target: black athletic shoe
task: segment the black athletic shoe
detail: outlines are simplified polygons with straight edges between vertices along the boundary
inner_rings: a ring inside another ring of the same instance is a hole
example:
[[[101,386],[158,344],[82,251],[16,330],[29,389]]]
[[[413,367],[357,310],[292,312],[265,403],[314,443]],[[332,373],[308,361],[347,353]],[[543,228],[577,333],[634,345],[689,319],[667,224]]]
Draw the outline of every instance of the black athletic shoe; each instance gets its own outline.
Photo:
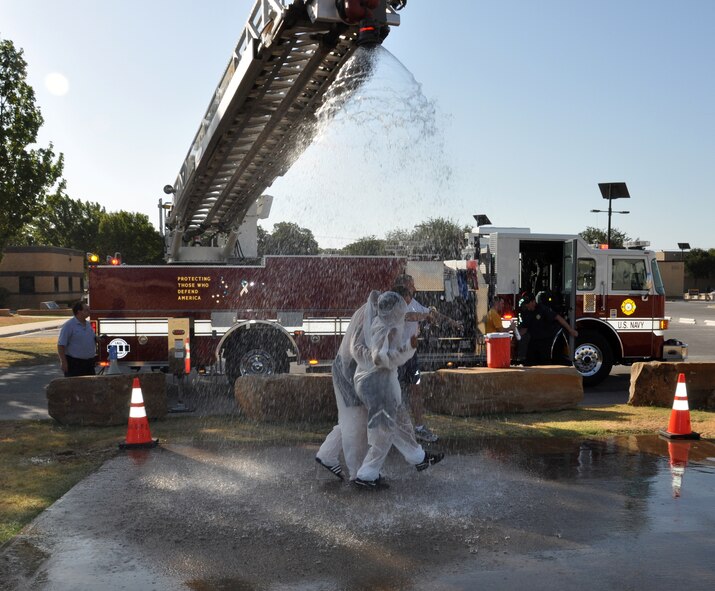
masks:
[[[329,471],[335,476],[341,480],[344,480],[344,478],[340,464],[337,464],[333,466],[330,466],[324,463],[316,456],[315,459],[318,464],[325,468]]]
[[[416,464],[417,471],[422,471],[426,469],[430,466],[440,462],[444,457],[444,453],[437,453],[425,452],[425,456],[422,462]]]
[[[367,490],[379,490],[390,489],[389,484],[387,484],[382,476],[380,476],[375,480],[363,480],[358,478],[354,480],[354,484],[359,488]]]

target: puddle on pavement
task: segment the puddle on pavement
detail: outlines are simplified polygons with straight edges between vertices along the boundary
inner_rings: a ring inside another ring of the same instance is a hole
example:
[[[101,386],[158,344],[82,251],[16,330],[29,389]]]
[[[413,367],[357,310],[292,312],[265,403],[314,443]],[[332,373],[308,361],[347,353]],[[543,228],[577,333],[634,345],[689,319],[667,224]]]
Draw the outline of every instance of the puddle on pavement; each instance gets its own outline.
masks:
[[[132,582],[151,581],[157,589],[186,588],[198,591],[369,590],[469,589],[472,571],[504,577],[528,565],[536,570],[556,565],[566,568],[588,558],[575,582],[586,586],[599,556],[638,552],[646,563],[667,564],[662,554],[678,550],[704,580],[713,574],[701,566],[712,562],[715,489],[715,444],[699,440],[674,446],[662,438],[648,435],[597,440],[545,439],[485,439],[468,446],[445,443],[446,460],[420,474],[393,453],[384,466],[391,490],[369,495],[337,480],[313,462],[317,445],[264,445],[162,446],[139,457],[127,454],[112,459],[47,510],[9,551],[19,562],[28,543],[42,549],[50,557],[35,568],[34,581],[58,581],[71,576],[111,591]],[[84,589],[52,584],[37,589]],[[689,589],[710,588],[689,584]]]
[[[469,446],[444,445],[449,454],[443,465],[430,470],[427,477],[415,476],[396,454],[391,455],[385,469],[393,488],[383,493],[366,496],[339,482],[325,471],[315,471],[319,480],[307,495],[296,490],[292,509],[289,502],[272,501],[275,510],[266,510],[286,529],[297,527],[304,537],[301,543],[261,522],[258,534],[271,538],[289,554],[303,555],[303,543],[311,548],[309,564],[293,564],[295,578],[287,585],[284,574],[264,584],[259,577],[244,576],[240,579],[192,579],[188,587],[199,590],[243,589],[279,591],[285,589],[334,589],[336,575],[344,591],[381,590],[399,591],[418,588],[420,568],[433,572],[450,563],[458,574],[482,565],[502,565],[515,555],[549,555],[553,561],[562,552],[572,552],[594,544],[607,553],[622,545],[624,539],[635,538],[648,550],[647,535],[689,533],[703,527],[705,514],[712,523],[712,508],[715,497],[715,445],[706,441],[670,442],[656,435],[601,439],[485,439]],[[295,448],[280,462],[274,449],[263,450],[250,462],[252,478],[274,484],[284,479],[272,470],[281,463],[312,459],[313,449]],[[214,450],[176,449],[171,450],[199,462],[215,462]],[[278,570],[291,568],[283,556],[271,564]],[[262,559],[248,550],[254,561]]]

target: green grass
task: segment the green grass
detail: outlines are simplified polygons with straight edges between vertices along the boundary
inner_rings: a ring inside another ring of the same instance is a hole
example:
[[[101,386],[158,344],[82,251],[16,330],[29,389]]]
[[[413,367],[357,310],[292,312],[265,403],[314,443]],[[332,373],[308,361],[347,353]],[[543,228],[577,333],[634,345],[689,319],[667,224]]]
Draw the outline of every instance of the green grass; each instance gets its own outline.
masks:
[[[62,426],[51,420],[37,421],[0,421],[0,545],[17,534],[24,526],[82,479],[119,452],[117,444],[124,441],[127,427],[76,427]],[[607,407],[580,408],[568,411],[465,418],[429,414],[429,425],[438,431],[445,446],[469,446],[490,437],[514,438],[533,437],[551,438],[562,437],[596,438],[609,436],[653,433],[667,425],[671,409],[615,405]],[[233,417],[203,417],[177,416],[150,423],[152,435],[163,443],[210,445],[214,444],[242,446],[277,443],[291,445],[320,443],[333,424],[266,424]],[[715,438],[715,412],[691,411],[692,428],[706,438]]]
[[[13,338],[0,338],[0,368],[6,368],[47,364],[54,363],[59,363],[57,355],[57,337],[40,337],[36,338],[20,337]]]

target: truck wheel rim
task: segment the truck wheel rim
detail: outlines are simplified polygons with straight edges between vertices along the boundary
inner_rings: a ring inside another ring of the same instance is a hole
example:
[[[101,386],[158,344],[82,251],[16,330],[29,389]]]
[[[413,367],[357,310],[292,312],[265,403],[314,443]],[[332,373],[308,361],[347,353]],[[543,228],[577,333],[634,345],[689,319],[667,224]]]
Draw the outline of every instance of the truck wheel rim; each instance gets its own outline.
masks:
[[[239,365],[241,375],[271,375],[275,373],[274,360],[271,355],[265,351],[257,350],[252,350],[242,356]]]
[[[574,358],[574,365],[579,372],[584,376],[591,376],[597,374],[603,365],[603,356],[601,351],[595,346],[589,343],[585,343],[577,347]]]

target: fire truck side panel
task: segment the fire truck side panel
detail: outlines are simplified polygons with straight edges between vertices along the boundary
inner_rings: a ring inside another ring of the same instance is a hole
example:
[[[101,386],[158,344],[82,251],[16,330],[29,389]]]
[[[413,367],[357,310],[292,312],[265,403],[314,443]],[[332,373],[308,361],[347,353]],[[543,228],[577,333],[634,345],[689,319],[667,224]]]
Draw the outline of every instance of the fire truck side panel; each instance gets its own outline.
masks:
[[[167,363],[167,317],[188,317],[193,318],[192,365],[210,365],[214,363],[218,344],[225,333],[241,321],[267,321],[282,331],[291,332],[301,358],[333,359],[341,334],[354,311],[365,302],[371,289],[388,289],[397,275],[405,270],[405,261],[399,258],[383,257],[266,257],[264,266],[146,266],[94,267],[89,270],[89,293],[92,318],[99,321],[99,333],[106,335],[106,344],[117,338],[124,339],[129,350],[119,363],[134,365]],[[103,342],[100,360],[106,361],[107,349]]]

